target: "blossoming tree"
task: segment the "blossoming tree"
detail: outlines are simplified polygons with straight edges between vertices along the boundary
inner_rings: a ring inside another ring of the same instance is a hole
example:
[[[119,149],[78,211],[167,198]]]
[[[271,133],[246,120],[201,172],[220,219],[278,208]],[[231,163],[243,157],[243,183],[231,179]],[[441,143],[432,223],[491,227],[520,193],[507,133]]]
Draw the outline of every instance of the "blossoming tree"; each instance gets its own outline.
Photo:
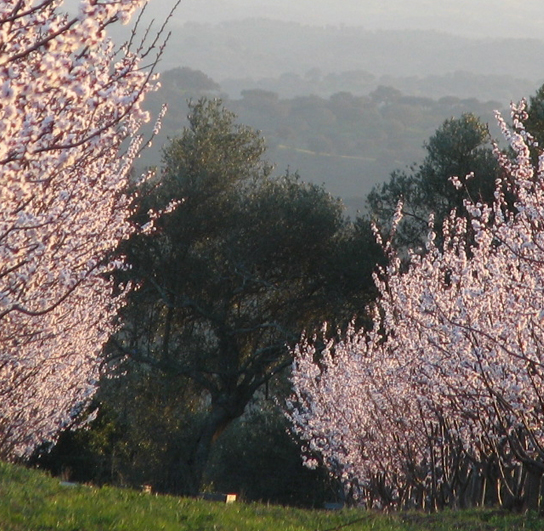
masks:
[[[466,202],[467,216],[452,213],[443,226],[444,244],[435,246],[432,225],[425,255],[412,254],[407,269],[392,251],[390,266],[375,277],[381,295],[374,316],[374,328],[370,332],[350,330],[341,340],[329,343],[323,351],[317,352],[312,341],[302,341],[297,348],[292,379],[295,391],[288,404],[288,414],[309,452],[309,465],[316,455],[351,488],[370,503],[437,507],[498,502],[511,506],[516,503],[537,508],[544,465],[544,309],[544,156],[534,169],[529,148],[533,141],[522,125],[526,115],[524,104],[513,108],[513,130],[498,116],[499,123],[516,156],[512,160],[495,148],[505,178],[498,180],[493,205]],[[462,179],[452,177],[453,186],[463,187]],[[510,197],[516,198],[513,210]]]
[[[120,240],[130,234],[130,200],[125,194],[129,170],[142,142],[136,133],[141,123],[149,120],[140,103],[154,84],[153,68],[142,68],[141,57],[152,51],[140,43],[134,52],[132,42],[117,51],[105,34],[108,25],[119,20],[125,24],[142,2],[138,0],[82,0],[77,16],[61,14],[61,0],[3,0],[0,4],[0,212],[0,458],[12,458],[29,452],[42,438],[49,437],[66,422],[74,408],[91,397],[97,375],[99,350],[112,330],[114,316],[123,296],[113,296],[107,273],[122,263],[111,255]]]

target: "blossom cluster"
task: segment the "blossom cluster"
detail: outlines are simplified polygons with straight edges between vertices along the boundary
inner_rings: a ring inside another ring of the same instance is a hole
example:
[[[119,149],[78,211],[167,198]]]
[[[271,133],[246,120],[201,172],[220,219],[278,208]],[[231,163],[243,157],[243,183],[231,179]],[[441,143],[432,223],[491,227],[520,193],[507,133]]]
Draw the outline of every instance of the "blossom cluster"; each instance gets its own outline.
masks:
[[[498,122],[514,153],[514,158],[495,148],[505,176],[497,181],[494,204],[466,201],[466,216],[453,212],[442,227],[443,241],[439,246],[431,219],[426,253],[411,253],[408,266],[390,250],[390,264],[374,278],[380,294],[375,312],[372,332],[349,330],[341,339],[329,342],[323,350],[317,352],[314,341],[303,340],[295,350],[292,382],[295,388],[286,412],[306,447],[311,465],[315,455],[348,485],[356,485],[360,492],[381,486],[379,496],[384,503],[406,503],[409,497],[435,498],[440,490],[443,503],[453,503],[463,473],[467,483],[476,472],[483,474],[484,464],[493,463],[500,494],[515,494],[513,469],[529,470],[539,478],[544,470],[544,155],[535,167],[531,154],[532,139],[522,126],[526,115],[524,102],[512,108],[512,129],[497,115]]]
[[[151,70],[142,68],[140,57],[127,46],[117,50],[107,35],[107,27],[117,20],[127,22],[142,0],[82,0],[76,17],[60,13],[61,0],[3,0],[0,6],[0,214],[0,458],[12,458],[29,452],[38,442],[52,435],[65,424],[76,406],[90,399],[97,378],[98,354],[112,330],[114,317],[123,297],[114,295],[108,273],[121,263],[112,254],[119,242],[130,234],[131,199],[126,194],[129,172],[141,141],[136,131],[150,116],[140,107],[144,97],[156,84]]]

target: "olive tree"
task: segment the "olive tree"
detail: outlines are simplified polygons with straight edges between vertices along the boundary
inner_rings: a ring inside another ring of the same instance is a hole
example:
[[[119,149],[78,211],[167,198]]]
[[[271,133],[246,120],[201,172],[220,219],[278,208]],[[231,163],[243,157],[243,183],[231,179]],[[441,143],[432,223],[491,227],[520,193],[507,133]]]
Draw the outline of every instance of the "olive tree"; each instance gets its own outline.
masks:
[[[164,149],[164,166],[158,178],[141,197],[136,218],[141,223],[173,200],[180,203],[174,212],[158,220],[151,234],[133,236],[123,248],[133,268],[125,275],[139,285],[123,314],[122,327],[111,342],[110,355],[125,357],[126,363],[142,364],[169,377],[190,380],[202,397],[198,425],[190,448],[184,447],[172,458],[172,490],[198,493],[211,446],[226,427],[242,414],[252,398],[291,363],[290,349],[305,328],[311,330],[324,319],[331,318],[331,248],[337,248],[348,231],[341,204],[318,186],[304,183],[295,175],[272,176],[272,167],[263,160],[264,141],[256,131],[236,123],[234,115],[224,108],[220,101],[203,99],[190,104],[189,126]]]

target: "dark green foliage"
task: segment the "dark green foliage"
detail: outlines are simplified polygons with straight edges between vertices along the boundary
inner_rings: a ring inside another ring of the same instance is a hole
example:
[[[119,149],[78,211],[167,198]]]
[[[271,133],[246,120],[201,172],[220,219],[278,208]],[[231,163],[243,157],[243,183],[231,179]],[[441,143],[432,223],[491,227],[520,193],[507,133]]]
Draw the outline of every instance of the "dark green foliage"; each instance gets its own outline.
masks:
[[[343,329],[354,319],[357,327],[366,324],[366,310],[368,303],[375,299],[377,292],[372,277],[378,266],[384,266],[386,262],[385,255],[382,248],[377,242],[369,221],[363,217],[359,217],[352,223],[347,223],[342,234],[337,238],[333,249],[323,257],[322,267],[327,298],[326,304],[329,309],[327,319],[331,324],[337,325]]]
[[[371,213],[382,230],[388,233],[398,201],[402,199],[404,218],[398,228],[396,239],[398,245],[416,249],[423,246],[428,230],[429,215],[433,213],[436,227],[439,231],[444,220],[454,208],[460,214],[464,210],[463,201],[467,199],[489,203],[493,201],[496,181],[500,174],[499,165],[492,151],[487,126],[472,114],[464,114],[459,118],[453,118],[446,120],[425,145],[427,154],[422,164],[413,168],[411,172],[399,171],[393,173],[389,181],[374,188],[368,197],[368,203]],[[449,180],[453,177],[458,177],[463,184],[461,189],[457,190]],[[473,178],[465,177],[473,172]]]
[[[115,415],[104,407],[91,426],[77,430],[67,429],[60,433],[59,438],[55,445],[45,444],[37,448],[27,465],[48,470],[54,475],[70,481],[83,482],[93,482],[97,484],[114,483],[117,479],[114,468],[112,457],[118,451],[119,443],[125,434],[123,429],[115,420]]]
[[[544,146],[544,84],[537,91],[535,95],[530,97],[527,108],[527,118],[524,124],[526,129],[532,136],[536,144],[537,145],[531,147],[531,154],[535,167],[538,167],[538,159],[541,153],[540,152]]]
[[[288,435],[288,424],[282,413],[270,401],[260,400],[255,403],[244,416],[233,423],[218,442],[210,457],[210,463],[204,482],[215,490],[221,492],[236,492],[246,501],[261,501],[285,505],[322,508],[326,501],[335,501],[339,487],[323,468],[311,470],[302,466],[299,445]]]
[[[252,416],[236,423],[215,454],[213,449],[222,432],[241,416],[259,389],[273,389],[271,395],[281,397],[290,392],[280,374],[291,364],[290,348],[305,330],[310,333],[327,320],[342,327],[356,315],[363,318],[365,305],[374,297],[371,275],[381,254],[365,221],[347,222],[340,203],[319,186],[303,183],[295,173],[272,177],[272,166],[262,159],[265,149],[263,138],[251,128],[236,123],[235,116],[218,101],[201,100],[192,103],[188,126],[164,151],[162,172],[139,196],[135,220],[146,223],[149,210],[161,210],[173,200],[181,200],[176,210],[158,220],[153,233],[134,235],[122,248],[133,268],[121,274],[120,282],[132,281],[138,284],[122,314],[122,327],[110,343],[107,354],[112,364],[96,398],[102,409],[89,431],[64,433],[52,453],[40,456],[40,465],[74,478],[134,486],[149,484],[161,492],[198,493],[205,473],[207,481],[244,494],[249,499],[265,499],[297,504],[316,504],[324,499],[324,475],[303,469],[296,446],[285,433],[285,422],[276,415]],[[263,483],[257,470],[278,470],[277,476]],[[246,454],[249,466],[231,474],[232,466]],[[206,470],[209,452],[214,456],[214,466]],[[242,448],[239,436],[248,442]]]
[[[160,218],[153,233],[134,236],[122,248],[133,268],[120,278],[138,283],[122,315],[122,329],[112,340],[108,354],[114,359],[125,359],[120,369],[128,373],[107,385],[114,391],[103,397],[117,412],[119,424],[126,425],[134,470],[140,470],[141,449],[149,445],[149,472],[156,486],[169,492],[198,493],[212,446],[224,430],[242,414],[255,393],[291,365],[291,347],[305,330],[310,333],[327,320],[343,325],[356,313],[364,313],[364,306],[373,296],[371,275],[377,258],[377,246],[370,244],[368,226],[346,222],[340,201],[332,198],[322,187],[302,182],[295,173],[272,178],[272,166],[263,160],[264,142],[258,133],[235,122],[235,116],[224,108],[221,102],[202,99],[190,105],[189,126],[164,151],[164,165],[159,178],[151,183],[139,202],[136,219],[145,223],[149,209],[161,210],[172,200],[182,201],[175,211]],[[164,402],[154,398],[164,378]],[[135,396],[127,411],[120,410],[120,404]],[[146,479],[136,474],[129,483]],[[117,402],[115,388],[124,398]]]
[[[110,376],[103,379],[94,401],[94,407],[99,406],[97,417],[93,422],[81,429],[63,431],[55,445],[45,445],[36,451],[28,464],[48,470],[55,475],[71,481],[138,487],[151,483],[157,491],[169,490],[169,467],[172,457],[180,448],[189,447],[195,440],[195,417],[199,404],[198,394],[190,382],[172,378],[166,378],[144,366],[126,360],[117,370],[110,370]]]
[[[526,127],[533,135],[541,147],[544,146],[544,84],[537,91],[535,95],[530,97],[528,107],[528,117],[525,123]]]

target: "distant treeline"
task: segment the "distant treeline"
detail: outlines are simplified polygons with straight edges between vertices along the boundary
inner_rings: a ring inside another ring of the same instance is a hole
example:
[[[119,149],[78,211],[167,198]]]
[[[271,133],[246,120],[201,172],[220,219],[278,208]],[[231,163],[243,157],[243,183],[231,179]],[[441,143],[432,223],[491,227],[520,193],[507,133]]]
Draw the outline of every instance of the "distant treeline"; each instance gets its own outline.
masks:
[[[242,91],[250,89],[261,89],[276,92],[280,97],[287,98],[311,94],[327,97],[341,91],[346,91],[356,95],[367,95],[381,86],[391,86],[401,90],[405,95],[427,97],[437,99],[448,96],[454,96],[462,99],[475,98],[487,101],[495,100],[503,105],[518,100],[525,95],[533,93],[540,84],[528,79],[521,79],[506,75],[491,74],[487,75],[464,71],[457,71],[445,74],[400,76],[388,75],[376,75],[364,70],[325,73],[320,69],[315,67],[302,74],[290,72],[276,77],[267,77],[255,79],[249,77],[236,79],[230,78],[221,81],[221,87],[230,97],[239,98]]]
[[[181,64],[203,70],[227,88],[226,80],[242,80],[254,82],[267,78],[273,80],[288,72],[304,78],[308,71],[311,85],[317,67],[325,78],[329,74],[344,76],[343,72],[369,72],[378,79],[385,75],[404,79],[402,87],[381,79],[380,84],[391,84],[414,95],[411,91],[418,78],[433,77],[426,86],[415,87],[423,95],[437,97],[444,95],[470,96],[485,100],[496,99],[503,101],[518,98],[525,93],[529,82],[535,91],[544,74],[537,68],[544,53],[544,42],[536,39],[484,39],[475,34],[473,39],[432,31],[399,30],[395,31],[371,31],[363,28],[330,26],[325,27],[305,26],[295,23],[267,20],[234,21],[218,25],[189,23],[174,31],[163,62],[163,69],[169,69]],[[354,86],[333,88],[334,80],[329,80],[331,93],[341,89],[357,92]],[[490,81],[486,76],[497,76],[495,87]],[[469,77],[474,75],[482,79],[476,82]],[[282,92],[270,85],[261,87]],[[450,80],[456,87],[446,88]],[[253,88],[249,83],[244,88]]]
[[[348,92],[339,92],[328,97],[313,95],[284,99],[274,92],[257,89],[242,91],[241,99],[230,99],[223,93],[219,84],[201,72],[185,68],[177,68],[163,74],[161,90],[151,95],[149,102],[152,112],[157,114],[163,101],[169,108],[159,137],[151,150],[145,153],[141,163],[154,166],[160,162],[160,147],[168,137],[178,136],[186,124],[187,100],[204,94],[224,97],[226,106],[237,114],[241,122],[262,131],[268,143],[268,156],[281,174],[287,167],[292,171],[299,171],[303,180],[325,184],[330,192],[341,197],[353,209],[362,207],[366,196],[374,184],[385,181],[392,171],[419,162],[423,155],[423,144],[446,118],[458,117],[467,112],[471,112],[490,124],[492,136],[499,136],[494,130],[493,110],[509,111],[495,101],[483,102],[473,98],[463,99],[452,96],[435,99],[405,95],[395,87],[379,86],[366,96],[355,96]]]

